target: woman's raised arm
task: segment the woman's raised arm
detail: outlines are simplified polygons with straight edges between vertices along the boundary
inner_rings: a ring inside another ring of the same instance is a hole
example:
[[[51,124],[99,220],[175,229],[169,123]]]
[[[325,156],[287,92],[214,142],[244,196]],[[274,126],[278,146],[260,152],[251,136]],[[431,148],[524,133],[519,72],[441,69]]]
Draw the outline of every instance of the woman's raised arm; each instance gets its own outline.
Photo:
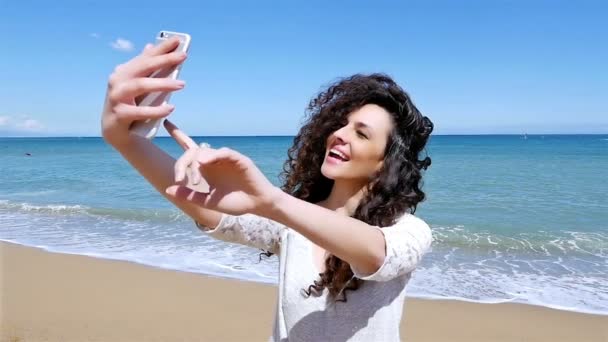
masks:
[[[168,196],[165,192],[166,188],[174,183],[174,169],[175,159],[147,139],[130,133],[129,128],[132,123],[137,120],[154,119],[165,117],[173,111],[173,106],[168,105],[158,106],[136,106],[135,98],[146,93],[156,91],[174,91],[182,89],[184,85],[183,81],[167,79],[158,79],[147,77],[156,69],[178,64],[185,60],[186,55],[178,52],[172,52],[179,43],[178,39],[171,39],[156,46],[147,45],[142,53],[124,64],[118,66],[109,78],[107,94],[101,119],[103,139],[112,146],[163,196],[195,220],[207,226],[215,227],[220,222],[221,216],[220,212],[204,208],[187,201]],[[197,146],[190,138],[182,147],[187,148]]]

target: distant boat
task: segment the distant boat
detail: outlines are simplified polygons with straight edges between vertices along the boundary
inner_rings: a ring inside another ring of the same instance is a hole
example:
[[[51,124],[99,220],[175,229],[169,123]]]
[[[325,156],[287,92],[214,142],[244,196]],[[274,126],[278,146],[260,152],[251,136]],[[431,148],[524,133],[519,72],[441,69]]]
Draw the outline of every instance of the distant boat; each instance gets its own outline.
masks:
[[[524,140],[527,140],[528,136],[527,138],[527,133],[524,133],[524,137],[523,135]]]

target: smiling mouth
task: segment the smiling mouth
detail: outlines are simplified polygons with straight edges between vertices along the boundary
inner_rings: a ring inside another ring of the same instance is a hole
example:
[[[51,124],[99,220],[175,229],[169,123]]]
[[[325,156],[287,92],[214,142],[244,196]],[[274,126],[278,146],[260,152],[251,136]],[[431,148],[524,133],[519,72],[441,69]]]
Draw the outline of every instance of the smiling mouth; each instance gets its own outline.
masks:
[[[335,162],[346,162],[350,160],[342,154],[341,153],[330,150],[327,156],[328,159]]]

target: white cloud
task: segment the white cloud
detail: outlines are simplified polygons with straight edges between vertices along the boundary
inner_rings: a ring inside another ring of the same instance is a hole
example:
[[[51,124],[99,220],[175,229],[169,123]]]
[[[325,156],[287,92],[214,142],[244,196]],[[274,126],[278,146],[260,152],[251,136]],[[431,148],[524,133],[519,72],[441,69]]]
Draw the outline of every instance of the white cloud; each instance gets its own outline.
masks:
[[[33,119],[27,119],[23,121],[16,124],[15,127],[24,131],[31,132],[39,132],[45,129],[45,127],[42,123],[37,120]]]
[[[101,37],[101,35],[97,33],[90,33],[90,37],[97,39]]]
[[[115,50],[127,52],[134,50],[134,46],[132,42],[123,38],[117,38],[116,41],[110,43],[111,47],[115,49]]]
[[[40,133],[46,131],[46,126],[41,122],[37,120],[24,115],[12,116],[4,115],[0,117],[0,128],[3,133]]]

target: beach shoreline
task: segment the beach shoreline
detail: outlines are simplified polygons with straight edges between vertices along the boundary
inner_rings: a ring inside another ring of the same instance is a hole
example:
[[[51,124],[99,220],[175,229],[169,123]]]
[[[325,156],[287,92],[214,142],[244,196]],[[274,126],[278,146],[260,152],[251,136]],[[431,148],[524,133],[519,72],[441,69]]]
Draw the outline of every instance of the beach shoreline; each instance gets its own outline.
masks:
[[[267,284],[220,278],[185,272],[162,269],[126,261],[108,260],[85,256],[49,252],[41,249],[0,241],[1,267],[0,271],[1,319],[1,341],[265,341],[271,333],[276,301],[276,286]],[[516,303],[484,304],[451,300],[407,298],[401,328],[401,339],[408,341],[574,341],[608,341],[608,316],[572,312]]]

